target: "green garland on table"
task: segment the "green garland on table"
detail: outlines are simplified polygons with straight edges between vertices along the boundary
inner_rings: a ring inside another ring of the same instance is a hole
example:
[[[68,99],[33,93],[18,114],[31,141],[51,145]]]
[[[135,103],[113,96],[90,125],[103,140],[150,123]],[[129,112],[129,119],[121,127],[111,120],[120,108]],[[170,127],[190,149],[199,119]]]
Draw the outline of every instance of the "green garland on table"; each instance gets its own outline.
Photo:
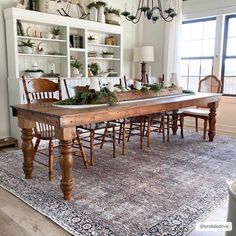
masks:
[[[86,92],[78,92],[76,96],[75,97],[60,101],[55,103],[55,104],[60,105],[78,105],[97,104],[107,104],[112,105],[117,103],[118,101],[118,100],[115,93],[114,92],[110,92],[106,89],[103,89],[99,92],[90,91]]]
[[[189,94],[194,95],[196,93],[194,91],[190,90],[183,90],[184,95],[185,94]]]

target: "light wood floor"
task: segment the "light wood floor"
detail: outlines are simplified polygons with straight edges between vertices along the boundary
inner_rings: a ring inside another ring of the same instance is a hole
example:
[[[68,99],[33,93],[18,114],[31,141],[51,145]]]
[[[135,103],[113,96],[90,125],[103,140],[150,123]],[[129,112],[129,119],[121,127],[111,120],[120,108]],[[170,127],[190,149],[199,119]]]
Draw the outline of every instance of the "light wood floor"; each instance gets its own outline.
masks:
[[[11,194],[0,187],[0,235],[3,236],[69,236],[70,234],[54,223],[49,219],[36,211],[32,208]],[[227,203],[225,205],[212,214],[206,221],[210,222],[221,221],[226,221],[227,207]],[[194,231],[188,236],[224,236],[224,232],[200,232]]]
[[[68,233],[49,219],[36,211],[32,208],[11,194],[0,187],[0,235],[3,236],[69,236],[70,234]]]

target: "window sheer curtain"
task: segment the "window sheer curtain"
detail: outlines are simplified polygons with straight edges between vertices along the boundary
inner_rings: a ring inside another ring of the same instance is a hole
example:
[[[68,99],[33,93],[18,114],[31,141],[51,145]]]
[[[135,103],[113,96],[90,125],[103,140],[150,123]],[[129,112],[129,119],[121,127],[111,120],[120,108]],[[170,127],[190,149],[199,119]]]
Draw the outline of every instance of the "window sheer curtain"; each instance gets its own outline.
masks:
[[[171,85],[171,77],[172,73],[175,73],[177,77],[178,82],[179,81],[180,71],[180,44],[181,36],[182,14],[182,0],[171,0],[170,2],[166,0],[166,4],[170,4],[175,9],[177,13],[177,15],[173,20],[172,22],[165,22],[164,43],[164,55],[163,70],[165,81],[165,85],[167,86]],[[166,8],[170,7],[167,5]]]

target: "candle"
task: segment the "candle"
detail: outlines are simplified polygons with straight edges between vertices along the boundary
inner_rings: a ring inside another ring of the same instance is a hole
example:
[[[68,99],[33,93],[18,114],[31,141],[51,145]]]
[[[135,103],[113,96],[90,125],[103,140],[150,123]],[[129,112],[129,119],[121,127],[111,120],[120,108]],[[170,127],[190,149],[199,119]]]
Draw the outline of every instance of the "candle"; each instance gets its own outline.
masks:
[[[152,65],[149,65],[148,74],[149,79],[152,75],[151,66]]]

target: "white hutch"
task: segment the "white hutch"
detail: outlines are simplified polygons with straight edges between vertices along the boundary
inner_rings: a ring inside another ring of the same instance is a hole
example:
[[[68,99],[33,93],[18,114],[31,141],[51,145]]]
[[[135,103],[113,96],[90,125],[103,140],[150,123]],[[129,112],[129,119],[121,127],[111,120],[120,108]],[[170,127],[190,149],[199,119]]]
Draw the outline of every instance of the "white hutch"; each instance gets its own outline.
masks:
[[[101,71],[105,72],[110,69],[116,71],[117,75],[114,77],[99,78],[100,82],[105,84],[109,81],[119,84],[119,80],[122,76],[122,36],[123,28],[119,26],[101,23],[56,15],[15,8],[9,8],[4,11],[6,26],[7,54],[8,58],[8,77],[9,105],[25,103],[21,77],[27,69],[31,69],[33,63],[35,64],[46,73],[50,73],[51,67],[54,67],[55,73],[59,73],[62,79],[66,79],[71,88],[76,85],[85,85],[90,83],[90,78],[88,78],[88,66],[92,63],[97,63]],[[22,52],[18,46],[21,41],[29,41],[36,43],[32,54],[26,54]],[[10,118],[11,132],[11,136],[20,141],[20,133],[17,124],[17,120],[11,114]],[[80,77],[73,77],[72,74],[71,62],[77,58],[83,65]],[[47,38],[42,35],[50,31],[55,27],[59,27],[62,33],[59,39]],[[105,44],[105,39],[110,37],[115,38],[115,45],[109,45]],[[101,56],[102,52],[111,52],[114,54],[113,58],[105,58]],[[96,42],[87,41],[89,36],[95,36]],[[76,35],[77,44],[76,48],[71,41]],[[19,20],[24,34],[19,33]],[[62,82],[63,96],[65,99],[66,95]],[[93,57],[93,52],[97,52],[97,56]],[[44,53],[39,52],[41,48],[43,48]]]

